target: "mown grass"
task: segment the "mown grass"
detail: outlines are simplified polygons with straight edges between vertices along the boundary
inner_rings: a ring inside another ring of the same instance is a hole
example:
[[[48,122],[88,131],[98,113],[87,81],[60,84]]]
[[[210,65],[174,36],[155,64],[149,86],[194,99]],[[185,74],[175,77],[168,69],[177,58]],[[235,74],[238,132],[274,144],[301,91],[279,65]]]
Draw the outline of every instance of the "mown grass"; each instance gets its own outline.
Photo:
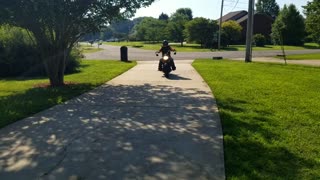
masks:
[[[320,53],[314,53],[310,54],[306,54],[292,55],[288,55],[285,57],[289,60],[320,60]]]
[[[102,49],[104,48],[99,48],[94,46],[82,44],[80,44],[80,49],[82,53],[92,53],[100,51],[104,50]]]
[[[193,65],[202,76],[211,88],[216,98],[223,126],[226,170],[227,179],[320,179],[320,81],[320,68],[292,65],[286,65],[262,63],[248,63],[233,61],[196,60]]]
[[[41,87],[44,84],[48,84],[48,78],[40,78],[28,79],[22,78],[0,79],[0,127],[1,127],[26,117],[57,104],[60,104],[65,101],[79,95],[100,85],[108,81],[132,67],[136,64],[135,62],[127,63],[116,61],[82,60],[81,68],[79,73],[68,75],[65,76],[65,82],[71,83],[68,86],[55,88]]]
[[[318,45],[315,43],[306,43],[302,46],[284,46],[284,49],[287,50],[298,50],[315,49],[320,49],[319,45]],[[282,46],[274,45],[266,45],[263,47],[258,47],[254,46],[253,49],[254,51],[258,51],[275,50],[282,50],[281,47]],[[231,45],[227,48],[224,49],[226,50],[233,51],[231,50],[240,51],[245,51],[246,47],[245,45]]]
[[[157,50],[161,47],[161,43],[157,43],[139,42],[104,42],[104,44],[119,46],[129,46],[143,49],[148,50]],[[215,51],[215,49],[213,49],[201,48],[200,44],[186,44],[185,43],[183,47],[181,47],[180,43],[170,43],[170,45],[178,51],[181,52],[206,52]],[[307,43],[303,46],[285,46],[283,47],[287,50],[296,50],[315,49],[320,49],[319,45],[315,43]],[[225,51],[245,51],[246,46],[244,45],[230,45],[229,47],[223,48],[220,50]],[[281,50],[281,46],[269,45],[264,46],[266,47],[253,47],[254,52],[255,51],[276,50]]]
[[[156,51],[160,49],[162,45],[162,43],[156,43],[138,42],[104,42],[104,44],[112,45],[117,46],[127,46],[144,49],[145,50],[152,50]],[[185,44],[182,48],[180,44],[181,43],[171,43],[169,44],[179,52],[196,52],[194,51],[201,52],[207,52],[212,51],[209,49],[201,48],[200,45],[196,44]]]

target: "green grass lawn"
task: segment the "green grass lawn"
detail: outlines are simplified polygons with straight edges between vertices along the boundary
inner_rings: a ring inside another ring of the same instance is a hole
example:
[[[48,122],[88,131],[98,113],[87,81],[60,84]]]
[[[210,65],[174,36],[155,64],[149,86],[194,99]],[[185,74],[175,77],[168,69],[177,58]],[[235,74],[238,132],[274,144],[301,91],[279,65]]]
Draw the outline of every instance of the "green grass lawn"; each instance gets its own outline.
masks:
[[[305,43],[305,45],[303,46],[284,46],[284,49],[287,50],[297,50],[314,49],[320,49],[319,45],[318,45],[315,43]],[[253,50],[256,51],[274,50],[282,50],[281,47],[282,46],[274,45],[267,45],[263,47],[253,47]],[[233,50],[238,51],[245,51],[246,46],[244,45],[230,45],[230,47],[224,49],[229,51]]]
[[[160,49],[162,44],[163,43],[153,43],[135,42],[104,42],[104,44],[112,45],[117,46],[127,46],[144,49],[147,50],[152,50],[156,51]],[[200,47],[200,45],[196,44],[187,44],[182,47],[181,47],[180,43],[171,43],[169,44],[179,52],[208,52],[212,51],[209,49],[205,49]]]
[[[84,53],[92,53],[96,52],[101,51],[104,49],[102,48],[98,48],[94,46],[82,44],[81,43],[80,48],[81,52]]]
[[[320,53],[314,53],[310,54],[306,54],[292,55],[288,55],[285,57],[289,60],[320,60]],[[281,56],[280,58],[282,58]]]
[[[52,88],[36,87],[40,84],[48,83],[48,79],[46,78],[22,79],[24,78],[6,79],[0,79],[0,128],[8,124],[31,115],[54,105],[59,104],[73,97],[77,96],[102,84],[108,81],[132,67],[137,63],[133,62],[129,63],[115,61],[82,60],[80,72],[75,74],[65,76],[65,82],[72,82],[67,87]]]
[[[135,42],[104,42],[104,44],[106,44],[118,46],[128,46],[145,49],[146,50],[156,50],[160,49],[161,45],[161,43],[157,43],[151,44],[153,43]],[[209,49],[201,48],[199,44],[185,44],[182,48],[179,43],[169,43],[171,44],[173,48],[180,52],[211,52],[211,49]],[[295,50],[314,49],[320,49],[320,48],[317,44],[313,43],[307,43],[303,46],[284,46],[285,50]],[[246,46],[244,45],[230,45],[229,47],[220,49],[223,51],[245,51]],[[281,50],[281,46],[267,45],[264,47],[253,47],[254,52],[255,51],[270,50]]]
[[[320,68],[292,65],[286,65],[262,63],[248,63],[224,60],[220,61],[206,60],[197,60],[192,64],[202,76],[211,88],[217,100],[223,127],[225,151],[226,174],[228,179],[320,179]]]

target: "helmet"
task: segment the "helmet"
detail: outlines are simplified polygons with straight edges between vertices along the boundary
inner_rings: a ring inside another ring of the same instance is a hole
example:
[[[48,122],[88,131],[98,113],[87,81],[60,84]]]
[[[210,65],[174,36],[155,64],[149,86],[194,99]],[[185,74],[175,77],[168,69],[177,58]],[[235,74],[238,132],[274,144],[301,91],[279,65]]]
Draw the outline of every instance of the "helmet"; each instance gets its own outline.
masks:
[[[168,46],[169,42],[166,40],[164,40],[163,43],[164,46]]]

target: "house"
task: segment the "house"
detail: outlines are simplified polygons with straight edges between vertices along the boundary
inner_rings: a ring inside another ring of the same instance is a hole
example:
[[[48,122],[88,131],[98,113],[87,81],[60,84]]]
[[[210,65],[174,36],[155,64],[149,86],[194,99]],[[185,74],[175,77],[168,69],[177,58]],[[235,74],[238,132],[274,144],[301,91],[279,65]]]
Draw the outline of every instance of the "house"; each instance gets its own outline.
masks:
[[[271,39],[270,35],[272,31],[272,25],[274,21],[274,20],[271,16],[261,13],[255,13],[254,15],[253,34],[262,34],[269,40]],[[234,11],[236,12],[231,12],[227,14],[222,17],[222,22],[227,22],[225,21],[233,20],[239,23],[242,27],[242,34],[241,43],[244,43],[246,38],[246,33],[247,25],[248,15],[247,11]]]
[[[237,11],[231,12],[227,14],[222,17],[222,22],[226,22],[227,21],[232,20],[236,21],[242,17],[246,16],[248,13],[248,12],[243,10],[241,11]],[[218,22],[220,20],[219,18]]]

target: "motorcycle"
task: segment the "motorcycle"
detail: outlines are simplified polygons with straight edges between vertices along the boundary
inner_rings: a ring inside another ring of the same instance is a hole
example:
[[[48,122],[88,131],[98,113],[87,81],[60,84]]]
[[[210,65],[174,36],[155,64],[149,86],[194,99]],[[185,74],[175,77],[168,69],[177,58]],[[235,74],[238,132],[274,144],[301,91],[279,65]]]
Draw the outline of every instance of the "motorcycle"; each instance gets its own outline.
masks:
[[[167,54],[164,54],[162,58],[160,60],[162,63],[162,68],[161,66],[162,71],[167,79],[168,77],[169,79],[169,73],[173,70],[172,67],[172,61],[173,61],[172,57],[170,57],[169,53],[165,53]],[[156,52],[156,56],[158,56],[158,52]],[[176,53],[174,50],[174,55],[176,55]]]

